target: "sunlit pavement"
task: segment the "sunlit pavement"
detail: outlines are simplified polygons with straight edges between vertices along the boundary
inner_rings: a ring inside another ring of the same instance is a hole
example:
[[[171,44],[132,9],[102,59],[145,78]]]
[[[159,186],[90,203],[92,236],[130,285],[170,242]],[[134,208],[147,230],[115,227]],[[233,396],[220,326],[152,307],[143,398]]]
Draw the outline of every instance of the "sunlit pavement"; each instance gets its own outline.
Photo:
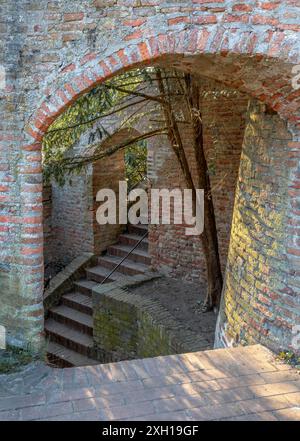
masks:
[[[0,420],[140,420],[150,421],[161,420],[195,421],[200,420],[300,420],[300,372],[281,362],[276,361],[273,354],[259,344],[254,346],[208,351],[107,364],[66,369],[55,369],[42,364],[31,365],[21,372],[9,375],[0,375]]]

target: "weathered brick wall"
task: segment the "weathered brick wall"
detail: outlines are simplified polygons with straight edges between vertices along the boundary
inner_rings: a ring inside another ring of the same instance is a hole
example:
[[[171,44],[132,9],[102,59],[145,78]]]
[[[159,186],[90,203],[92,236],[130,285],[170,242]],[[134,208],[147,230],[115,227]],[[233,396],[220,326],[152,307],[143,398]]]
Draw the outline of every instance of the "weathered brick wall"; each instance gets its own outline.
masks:
[[[214,203],[218,234],[220,256],[223,272],[225,271],[230,235],[234,198],[245,126],[245,118],[247,107],[248,97],[205,78],[200,78],[199,83],[203,92],[201,101],[202,115],[204,127],[204,137],[205,151],[210,172],[212,195]],[[196,236],[186,236],[185,231],[185,226],[177,225],[149,226],[149,243],[153,266],[175,277],[190,280],[206,282],[206,266],[200,238]],[[166,138],[160,137],[159,140],[149,143],[149,177],[154,188],[185,188],[185,182],[174,153]],[[195,163],[191,149],[192,141],[192,134],[185,124],[179,124],[185,149],[190,159],[190,166],[196,183]],[[179,104],[179,108],[184,110],[184,103]]]
[[[300,322],[299,293],[299,278],[294,272],[288,258],[287,239],[289,220],[289,205],[286,197],[289,179],[289,164],[291,157],[288,146],[291,136],[285,123],[275,114],[271,113],[262,105],[252,100],[249,106],[237,188],[227,269],[223,295],[223,303],[216,334],[216,346],[259,342],[275,350],[288,348],[292,339],[292,327]]]
[[[54,275],[74,259],[84,253],[99,254],[115,241],[124,226],[114,225],[99,225],[96,219],[96,212],[101,203],[96,200],[96,196],[99,190],[106,188],[113,189],[118,197],[119,181],[124,180],[124,152],[120,151],[102,161],[97,161],[85,168],[78,174],[66,178],[66,183],[62,186],[53,181],[50,187],[44,187],[44,229],[45,269],[46,275]],[[125,135],[121,133],[116,135],[105,147],[109,147],[120,140]],[[85,138],[78,143],[81,151],[85,144]]]
[[[93,223],[93,214],[92,210],[93,204],[93,199],[92,195],[93,187],[92,181],[93,167],[91,166],[79,174],[79,175],[69,178],[64,186],[60,186],[54,182],[52,184],[52,243],[51,243],[53,259],[52,262],[55,268],[63,267],[69,263],[76,257],[84,252],[88,252],[92,253],[94,248]]]
[[[50,265],[53,260],[53,252],[52,254],[53,248],[52,244],[53,239],[52,224],[52,189],[51,185],[46,185],[46,183],[43,187],[43,224],[44,246],[44,251],[45,273],[45,278],[47,281],[50,275],[51,277],[51,269]]]
[[[94,249],[94,254],[99,254],[108,248],[108,246],[116,242],[119,235],[126,227],[126,225],[113,225],[109,224],[105,225],[99,225],[96,218],[96,212],[101,203],[96,201],[97,192],[102,188],[107,188],[115,191],[117,203],[119,196],[119,181],[125,181],[125,172],[124,151],[121,150],[106,158],[97,162],[94,164],[93,183],[93,219]],[[103,145],[103,148],[107,148],[120,143],[127,134],[122,131],[115,134],[108,142]],[[118,209],[116,213],[118,218],[119,214]]]
[[[17,2],[2,0],[1,5],[0,64],[5,68],[6,86],[1,85],[0,115],[1,143],[0,175],[1,189],[0,222],[0,275],[1,299],[0,322],[7,327],[10,342],[25,345],[30,342],[36,346],[41,341],[43,329],[43,242],[41,140],[49,125],[78,95],[121,70],[145,63],[157,62],[196,72],[244,92],[267,104],[289,123],[292,139],[285,142],[289,158],[286,187],[281,203],[288,206],[284,254],[280,257],[286,259],[289,270],[282,275],[285,283],[297,293],[299,240],[299,209],[296,204],[299,196],[299,92],[293,86],[293,67],[299,63],[299,13],[298,2],[291,0],[284,2],[265,2],[250,0],[240,6],[231,0],[203,2],[163,2],[143,0],[137,5],[136,1],[120,0],[106,2],[90,0],[68,2],[61,0],[21,0]],[[285,296],[283,302],[288,310],[290,298]]]
[[[133,287],[136,282],[132,281],[131,283],[121,282],[118,287],[107,285],[97,286],[93,291],[93,328],[94,356],[102,362],[107,362],[187,352],[197,351],[203,349],[203,340],[201,336],[192,331],[187,330],[184,324],[177,320],[158,302],[148,297],[146,298],[130,291],[130,283]],[[147,281],[147,276],[136,276],[140,279],[136,283],[141,284],[143,278]]]

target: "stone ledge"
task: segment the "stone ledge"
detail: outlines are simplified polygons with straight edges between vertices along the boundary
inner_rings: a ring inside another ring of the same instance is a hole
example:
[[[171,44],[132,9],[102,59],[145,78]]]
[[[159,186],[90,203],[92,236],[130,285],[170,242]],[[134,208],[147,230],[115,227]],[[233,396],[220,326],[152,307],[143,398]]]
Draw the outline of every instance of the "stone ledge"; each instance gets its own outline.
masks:
[[[161,275],[149,272],[147,274],[109,284],[96,286],[93,291],[94,351],[94,356],[102,362],[118,361],[127,359],[147,357],[203,350],[206,341],[201,336],[184,328],[184,324],[175,319],[159,302],[128,291],[127,288],[132,287],[161,276]]]
[[[95,255],[91,253],[84,253],[76,258],[51,280],[49,288],[45,291],[44,296],[44,303],[45,313],[50,308],[58,303],[62,295],[72,288],[74,282],[82,277],[84,277],[86,268],[95,264],[97,259]]]

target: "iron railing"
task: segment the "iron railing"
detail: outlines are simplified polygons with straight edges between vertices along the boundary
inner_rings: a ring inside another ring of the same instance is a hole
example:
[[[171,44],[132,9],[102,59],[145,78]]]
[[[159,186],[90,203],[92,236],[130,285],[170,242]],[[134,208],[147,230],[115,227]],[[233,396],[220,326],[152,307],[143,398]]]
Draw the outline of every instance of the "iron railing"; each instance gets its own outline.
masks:
[[[148,231],[147,230],[138,242],[133,246],[133,247],[122,259],[113,269],[101,282],[100,285],[101,285],[107,281],[110,277],[120,266],[132,253],[139,245],[145,238],[148,235]]]

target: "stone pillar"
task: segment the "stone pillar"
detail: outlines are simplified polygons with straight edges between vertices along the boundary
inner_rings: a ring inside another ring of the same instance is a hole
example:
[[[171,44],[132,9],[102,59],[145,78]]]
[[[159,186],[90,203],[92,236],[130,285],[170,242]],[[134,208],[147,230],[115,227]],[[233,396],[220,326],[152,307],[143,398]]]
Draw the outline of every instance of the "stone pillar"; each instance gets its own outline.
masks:
[[[216,331],[215,347],[219,347],[240,344],[252,344],[258,342],[274,350],[291,349],[293,326],[299,322],[300,311],[299,304],[299,290],[296,286],[296,275],[290,263],[289,249],[287,240],[290,223],[289,198],[289,188],[291,183],[290,158],[291,133],[288,131],[286,123],[274,112],[268,111],[264,105],[251,101],[248,110],[247,121],[236,193],[229,252],[223,292],[223,298]]]

